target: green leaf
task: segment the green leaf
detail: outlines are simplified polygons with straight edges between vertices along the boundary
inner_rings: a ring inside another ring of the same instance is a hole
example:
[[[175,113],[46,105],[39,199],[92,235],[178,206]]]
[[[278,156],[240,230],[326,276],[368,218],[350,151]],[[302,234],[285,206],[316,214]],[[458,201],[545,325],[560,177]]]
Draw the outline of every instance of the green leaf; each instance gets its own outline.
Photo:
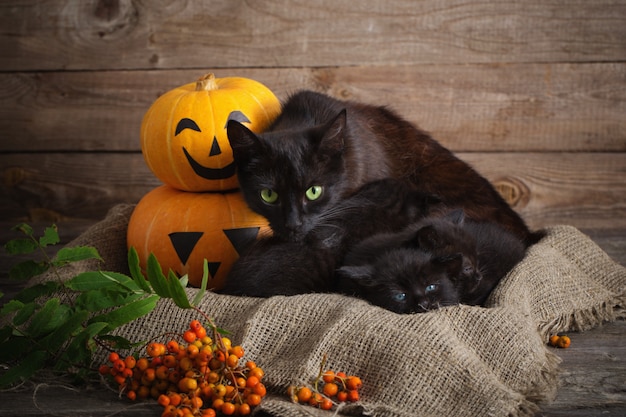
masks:
[[[168,275],[169,275],[168,283],[169,291],[174,302],[178,307],[186,309],[192,307],[184,289],[183,282],[187,282],[187,277],[186,275],[180,279],[170,270]]]
[[[28,224],[24,223],[21,223],[11,228],[11,230],[19,231],[23,233],[28,236],[32,237],[34,232],[32,228]]]
[[[4,304],[0,310],[0,316],[4,316],[20,310],[24,307],[24,303],[19,300],[14,299]]]
[[[60,242],[60,237],[59,239],[58,231],[56,225],[51,225],[53,226],[48,227],[44,230],[44,234],[39,240],[39,244],[42,248],[50,245],[54,245]]]
[[[147,293],[153,293],[152,289],[143,274],[141,270],[138,254],[135,248],[131,247],[128,253],[128,263],[130,271],[131,276],[135,283],[140,287]]]
[[[35,303],[31,302],[31,303],[24,304],[22,308],[17,312],[13,319],[13,323],[15,326],[19,326],[25,323],[32,316],[35,311],[39,306]]]
[[[203,275],[200,288],[196,294],[191,304],[197,307],[200,303],[206,292],[206,288],[208,284],[208,278],[209,274],[208,267],[208,262],[205,257],[203,265]]]
[[[42,283],[33,285],[33,286],[25,288],[16,295],[13,299],[25,303],[33,301],[40,297],[45,296],[50,296],[56,293],[62,285],[54,281],[47,281]]]
[[[107,323],[107,330],[112,330],[122,325],[132,321],[148,313],[154,309],[157,302],[160,298],[158,295],[151,295],[151,296],[138,300],[107,313],[91,318],[88,323],[102,322]]]
[[[8,241],[4,246],[6,250],[9,254],[15,255],[20,254],[28,254],[33,252],[39,249],[39,246],[37,242],[31,239],[23,238],[18,238]]]
[[[108,346],[109,346],[113,349],[118,350],[129,350],[135,347],[144,345],[145,341],[136,342],[134,343],[123,337],[108,334],[104,334],[97,337],[102,342],[106,342]]]
[[[19,263],[15,265],[11,268],[9,272],[9,276],[11,279],[22,280],[28,279],[41,274],[45,272],[49,269],[49,265],[45,262],[37,262],[32,260],[28,260]]]
[[[53,264],[58,266],[66,263],[70,263],[85,260],[92,259],[103,260],[96,249],[92,247],[86,247],[81,246],[77,247],[65,247],[60,249],[53,260]]]
[[[147,270],[148,280],[150,284],[156,293],[160,296],[164,298],[170,298],[169,289],[168,285],[167,280],[163,274],[161,267],[157,260],[155,256],[151,253],[148,258],[147,265]]]
[[[121,306],[142,297],[142,294],[138,294],[125,292],[121,292],[107,289],[102,289],[98,290],[83,291],[75,300],[75,305],[80,308],[93,312],[97,312],[109,308]]]
[[[63,323],[67,318],[69,314],[69,307],[66,305],[61,305],[59,298],[51,298],[44,305],[37,313],[33,315],[29,326],[27,332],[29,336],[37,338],[52,331]]]
[[[12,367],[0,376],[0,387],[7,387],[23,379],[28,379],[44,366],[48,356],[46,352],[37,350],[31,353],[20,361],[20,363]]]
[[[65,282],[65,286],[70,289],[77,291],[83,291],[96,290],[105,288],[110,289],[115,289],[138,293],[144,293],[131,278],[123,274],[114,272],[104,271],[88,271],[78,274],[73,278]]]
[[[89,317],[89,312],[83,310],[79,310],[74,312],[59,326],[52,332],[45,337],[40,341],[40,345],[52,352],[55,352],[63,346],[71,337],[76,331],[82,328],[82,323],[86,321]]]

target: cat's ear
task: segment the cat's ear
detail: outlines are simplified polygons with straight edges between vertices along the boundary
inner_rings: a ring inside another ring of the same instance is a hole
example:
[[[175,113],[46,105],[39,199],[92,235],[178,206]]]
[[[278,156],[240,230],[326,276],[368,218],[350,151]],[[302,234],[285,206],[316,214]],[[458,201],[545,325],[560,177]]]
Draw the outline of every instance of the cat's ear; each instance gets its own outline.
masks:
[[[463,261],[463,255],[460,253],[456,253],[454,254],[438,257],[433,258],[432,262],[436,265],[442,268],[450,278],[455,279],[459,276],[462,269]]]
[[[263,146],[256,134],[254,133],[241,123],[232,119],[227,122],[226,130],[227,128],[227,136],[236,159],[238,155],[244,155],[258,150]]]
[[[433,225],[429,225],[421,228],[417,230],[413,236],[405,246],[419,248],[426,251],[431,251],[441,246],[441,240],[439,235],[436,229]]]
[[[360,265],[356,266],[352,265],[353,266],[344,266],[340,267],[337,271],[339,275],[365,286],[370,286],[374,284],[373,276],[375,272],[373,266],[369,265]]]
[[[464,223],[465,219],[465,212],[461,209],[455,209],[446,214],[445,217],[447,219],[451,222],[456,225],[461,225]]]
[[[332,154],[341,153],[344,148],[344,136],[346,128],[347,118],[347,113],[346,109],[344,109],[323,128],[323,132],[320,140],[319,147],[321,152]]]

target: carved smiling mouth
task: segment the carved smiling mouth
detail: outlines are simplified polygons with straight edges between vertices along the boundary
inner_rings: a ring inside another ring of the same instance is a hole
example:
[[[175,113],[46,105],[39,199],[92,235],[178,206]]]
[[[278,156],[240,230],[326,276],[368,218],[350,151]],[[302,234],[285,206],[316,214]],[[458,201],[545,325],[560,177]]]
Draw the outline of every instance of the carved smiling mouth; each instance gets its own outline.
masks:
[[[236,166],[234,161],[224,167],[219,169],[206,167],[197,162],[188,152],[184,146],[183,151],[190,165],[195,173],[199,176],[206,179],[211,180],[220,180],[227,179],[235,175],[236,170]]]

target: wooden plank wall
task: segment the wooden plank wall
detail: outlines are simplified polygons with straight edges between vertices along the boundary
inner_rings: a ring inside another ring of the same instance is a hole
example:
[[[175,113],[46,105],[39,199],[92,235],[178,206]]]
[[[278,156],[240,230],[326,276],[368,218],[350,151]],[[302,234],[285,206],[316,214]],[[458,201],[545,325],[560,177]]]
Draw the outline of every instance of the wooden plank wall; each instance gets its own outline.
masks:
[[[53,221],[85,227],[103,217],[112,204],[137,201],[159,183],[142,160],[138,136],[142,115],[161,93],[213,71],[218,77],[239,76],[253,78],[267,85],[281,99],[297,89],[308,88],[340,97],[387,105],[428,131],[493,181],[533,228],[563,222],[587,229],[626,229],[626,0],[545,0],[539,1],[479,0],[246,0],[163,0],[144,2],[129,0],[5,0],[0,3],[0,226],[9,226],[18,221]]]

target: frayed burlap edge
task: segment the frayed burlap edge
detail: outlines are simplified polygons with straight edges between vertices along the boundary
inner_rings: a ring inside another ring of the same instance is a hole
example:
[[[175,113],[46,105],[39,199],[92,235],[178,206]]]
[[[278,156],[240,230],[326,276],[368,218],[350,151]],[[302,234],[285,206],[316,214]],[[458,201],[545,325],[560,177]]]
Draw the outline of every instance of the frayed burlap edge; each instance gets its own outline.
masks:
[[[546,229],[546,238],[529,251],[529,255],[506,277],[490,297],[489,306],[512,311],[528,323],[534,323],[537,337],[545,339],[550,332],[587,329],[624,316],[624,284],[626,280],[624,268],[616,264],[588,238],[574,228],[567,226],[556,226]],[[557,387],[559,358],[545,347],[545,343],[533,343],[536,349],[535,362],[519,367],[526,370],[527,384],[517,385],[507,381],[506,369],[496,370],[504,390],[509,392],[508,404],[497,409],[480,410],[482,415],[521,417],[534,415],[538,409],[537,403],[553,400]],[[127,273],[125,231],[134,205],[122,205],[112,208],[106,219],[92,227],[67,246],[89,245],[97,248],[105,260],[104,265],[88,261],[72,265],[62,274],[68,278],[79,272],[90,269],[112,270]],[[283,394],[285,379],[274,384],[269,380],[270,394],[258,412],[278,416],[316,416],[317,410],[290,403]],[[245,339],[246,332],[232,315],[232,311],[241,311],[244,317],[255,312],[265,301],[250,299],[241,299],[233,304],[243,306],[243,310],[228,305],[234,301],[211,293],[209,299],[221,310],[231,311],[219,319],[225,328],[240,328],[233,335]],[[404,411],[388,404],[367,401],[362,404],[340,409],[337,415],[410,416],[421,410]],[[133,324],[143,328],[137,333],[153,331],[153,314],[140,319],[121,332],[132,331]],[[434,317],[448,314],[457,315],[480,307],[459,306],[432,313]],[[186,321],[187,317],[174,318],[168,315],[177,310],[162,306],[160,314],[167,313],[161,320],[168,318],[174,328]],[[573,304],[568,299],[568,291],[587,295],[583,303]],[[300,376],[294,374],[292,382],[300,382],[312,376],[310,365]],[[469,352],[479,360],[484,341]],[[307,301],[311,298],[343,297],[335,295],[317,295],[300,298]],[[578,282],[572,278],[584,277],[582,288],[577,288]],[[417,413],[423,416],[443,415],[439,412]],[[550,297],[545,297],[545,293],[534,293],[536,288],[549,292]],[[566,284],[561,290],[557,287],[560,279]],[[512,354],[499,345],[503,355]],[[544,302],[552,296],[558,303]],[[268,355],[267,368],[272,368],[271,359]],[[262,349],[256,359],[263,361]],[[477,415],[460,412],[455,415]],[[349,364],[350,358],[346,357],[343,362]],[[488,370],[490,365],[488,360],[484,365]],[[50,279],[44,275],[37,280]],[[515,334],[509,329],[508,337]],[[319,411],[320,416],[330,414]],[[559,259],[555,266],[554,257]],[[457,317],[449,323],[456,323]],[[390,314],[384,310],[381,314]]]

